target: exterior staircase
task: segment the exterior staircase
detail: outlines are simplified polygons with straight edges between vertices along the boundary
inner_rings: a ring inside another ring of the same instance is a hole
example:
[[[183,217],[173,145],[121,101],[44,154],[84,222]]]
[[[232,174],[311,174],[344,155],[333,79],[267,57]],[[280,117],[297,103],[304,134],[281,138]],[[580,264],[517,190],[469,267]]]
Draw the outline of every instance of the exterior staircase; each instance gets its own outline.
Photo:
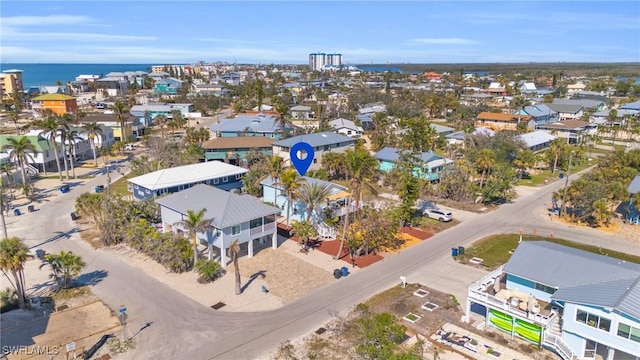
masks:
[[[24,165],[24,169],[25,173],[26,173],[33,177],[37,177],[39,174],[39,170],[35,167],[28,163]]]
[[[335,228],[331,227],[324,222],[315,222],[314,226],[319,237],[325,240],[335,240],[336,238],[336,233]]]
[[[551,327],[546,330],[543,334],[543,346],[547,347],[551,349],[555,352],[564,360],[574,360],[575,355],[568,345],[563,341],[562,336],[562,331],[560,325],[560,320],[559,316],[557,316]]]

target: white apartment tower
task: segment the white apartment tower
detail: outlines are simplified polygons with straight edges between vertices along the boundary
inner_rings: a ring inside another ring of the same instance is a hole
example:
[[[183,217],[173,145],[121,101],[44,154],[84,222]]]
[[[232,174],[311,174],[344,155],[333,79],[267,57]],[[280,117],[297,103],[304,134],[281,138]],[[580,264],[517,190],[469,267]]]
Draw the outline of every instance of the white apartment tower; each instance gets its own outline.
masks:
[[[309,66],[312,71],[321,71],[325,65],[329,65],[333,66],[338,67],[342,66],[342,54],[338,54],[336,53],[332,54],[318,53],[313,53],[309,55]]]

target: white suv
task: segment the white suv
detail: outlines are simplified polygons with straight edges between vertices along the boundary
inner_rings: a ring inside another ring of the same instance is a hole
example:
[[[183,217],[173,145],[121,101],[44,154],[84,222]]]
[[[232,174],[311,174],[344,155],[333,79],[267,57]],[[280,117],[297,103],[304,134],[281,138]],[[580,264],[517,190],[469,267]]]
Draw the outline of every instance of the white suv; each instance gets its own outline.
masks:
[[[445,210],[437,209],[425,209],[422,214],[430,218],[438,220],[441,222],[447,222],[452,221],[453,217],[451,212]]]

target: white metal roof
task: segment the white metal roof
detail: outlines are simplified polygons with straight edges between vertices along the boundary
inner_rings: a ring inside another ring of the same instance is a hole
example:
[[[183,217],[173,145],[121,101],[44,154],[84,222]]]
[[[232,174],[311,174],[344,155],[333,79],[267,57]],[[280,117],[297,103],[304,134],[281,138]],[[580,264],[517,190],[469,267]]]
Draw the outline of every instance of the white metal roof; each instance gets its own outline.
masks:
[[[248,170],[237,166],[217,161],[207,162],[187,165],[164,169],[136,177],[129,179],[128,182],[138,185],[150,190],[156,190],[163,189],[175,186],[184,185],[221,177],[238,175],[246,173]]]

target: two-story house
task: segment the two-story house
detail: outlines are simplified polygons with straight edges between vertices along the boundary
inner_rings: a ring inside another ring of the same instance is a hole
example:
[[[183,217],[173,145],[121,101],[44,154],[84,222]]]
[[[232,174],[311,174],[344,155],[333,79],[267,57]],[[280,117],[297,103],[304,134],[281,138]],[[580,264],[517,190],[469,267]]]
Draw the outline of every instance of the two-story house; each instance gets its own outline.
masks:
[[[280,139],[282,134],[282,130],[278,119],[275,115],[262,113],[252,114],[247,113],[238,115],[233,119],[222,119],[219,123],[210,125],[211,132],[214,138],[223,137],[255,136],[266,137],[273,139]]]
[[[321,133],[315,133],[297,136],[277,141],[272,143],[273,149],[273,154],[282,157],[285,166],[291,166],[290,148],[297,143],[304,142],[308,143],[314,150],[314,157],[309,169],[316,170],[322,167],[322,157],[324,153],[331,152],[343,152],[349,149],[354,150],[356,139],[344,135],[331,132],[323,132]]]
[[[38,96],[32,99],[32,108],[37,111],[41,112],[46,109],[50,110],[54,113],[60,115],[74,113],[78,111],[77,101],[75,97],[63,94],[56,94],[46,94]]]
[[[564,105],[576,105],[581,106],[585,110],[589,110],[595,112],[599,111],[603,111],[607,109],[606,102],[601,100],[589,99],[562,99],[556,98],[553,100],[553,104]]]
[[[582,359],[637,360],[640,353],[640,265],[613,258],[544,241],[525,241],[520,243],[507,263],[471,285],[468,291],[465,320],[469,321],[472,312],[484,316],[487,325],[501,330],[535,344],[553,350],[564,360]]]
[[[228,262],[226,255],[229,245],[236,240],[240,243],[241,250],[247,251],[249,257],[254,256],[254,246],[271,242],[273,249],[277,248],[277,234],[276,217],[280,209],[263,203],[257,198],[247,194],[241,195],[231,193],[212,186],[198,184],[188,189],[154,200],[160,205],[163,231],[182,232],[188,236],[188,230],[181,226],[180,222],[185,219],[189,211],[198,211],[206,208],[204,219],[212,219],[213,228],[209,231],[197,233],[196,237],[200,243],[208,246],[209,260],[214,258],[214,246],[219,254],[221,266],[226,266]]]
[[[36,152],[34,153],[28,152],[29,155],[28,164],[25,168],[26,172],[33,176],[37,176],[40,172],[57,171],[56,164],[56,155],[51,141],[42,136],[42,130],[32,130],[25,135],[18,135],[0,134],[0,148],[8,144],[7,138],[13,138],[17,139],[24,136],[35,146]],[[59,144],[57,144],[58,155],[57,153],[58,159],[64,159],[64,148]],[[8,155],[12,152],[12,148],[1,151]]]
[[[242,188],[242,177],[248,170],[237,166],[218,161],[210,161],[206,162],[174,167],[160,170],[128,179],[128,190],[132,192],[135,199],[144,199],[178,192],[191,187],[197,184],[204,184],[213,186],[226,191],[234,190],[238,190]]]
[[[417,160],[419,163],[413,170],[413,176],[421,178],[430,181],[438,181],[440,173],[454,161],[437,155],[432,152],[422,152]],[[385,147],[373,156],[380,162],[379,166],[379,170],[383,172],[389,172],[395,169],[401,159],[402,151],[398,149],[389,147]]]
[[[552,103],[550,104],[546,104],[550,109],[558,113],[558,121],[573,120],[580,120],[583,116],[584,112],[583,111],[583,106],[574,104],[562,104]]]
[[[495,131],[501,131],[505,130],[516,131],[521,123],[526,124],[526,128],[534,129],[534,123],[530,115],[510,114],[487,112],[481,112],[476,117],[475,125],[489,128]]]
[[[364,131],[362,127],[357,125],[352,121],[343,118],[339,118],[330,121],[329,126],[333,131],[351,137],[358,138],[364,134]]]
[[[201,146],[204,151],[205,162],[213,160],[222,161],[235,165],[245,167],[249,165],[247,162],[247,156],[253,151],[260,153],[266,156],[272,156],[272,143],[274,139],[267,137],[249,137],[242,136],[238,137],[220,137],[213,139],[204,141]]]
[[[315,115],[310,106],[298,105],[296,106],[291,107],[290,112],[292,118],[296,120],[310,120],[315,118]]]
[[[169,95],[176,95],[182,86],[184,81],[174,78],[169,77],[156,81],[153,90],[155,94]]]
[[[139,119],[129,114],[125,115],[124,129],[121,128],[122,126],[114,113],[90,113],[81,120],[84,123],[96,122],[104,128],[109,128],[113,134],[114,138],[117,140],[123,140],[121,139],[131,140],[143,135],[145,126],[141,123]]]
[[[515,111],[514,114],[519,115],[526,115],[530,116],[534,122],[534,126],[550,123],[558,121],[558,113],[550,108],[544,103],[538,103],[538,104],[527,106],[521,109]]]
[[[538,130],[542,130],[547,132],[560,138],[566,139],[568,144],[579,144],[585,135],[595,135],[597,131],[597,125],[587,122],[579,120],[567,120],[559,122],[551,123],[538,126]]]

